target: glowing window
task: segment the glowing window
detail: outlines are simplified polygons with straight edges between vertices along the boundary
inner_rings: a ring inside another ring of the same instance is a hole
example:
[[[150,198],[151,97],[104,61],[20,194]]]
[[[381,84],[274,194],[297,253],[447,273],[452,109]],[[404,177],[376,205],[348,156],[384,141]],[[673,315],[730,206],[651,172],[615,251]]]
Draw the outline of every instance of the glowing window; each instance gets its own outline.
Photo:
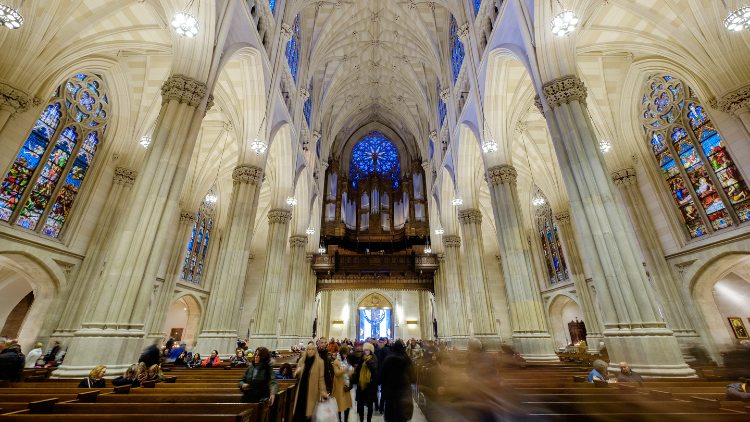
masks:
[[[400,162],[398,152],[396,146],[383,134],[377,131],[373,131],[362,138],[354,147],[352,153],[350,172],[350,179],[352,186],[356,189],[358,182],[368,177],[372,174],[377,174],[384,178],[390,179],[394,189],[398,188],[400,176]]]

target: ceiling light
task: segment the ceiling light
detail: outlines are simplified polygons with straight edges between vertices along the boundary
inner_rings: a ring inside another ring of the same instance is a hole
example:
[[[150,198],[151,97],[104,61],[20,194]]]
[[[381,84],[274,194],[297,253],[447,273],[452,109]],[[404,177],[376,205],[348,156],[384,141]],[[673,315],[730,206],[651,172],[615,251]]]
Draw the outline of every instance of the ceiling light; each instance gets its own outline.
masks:
[[[16,29],[20,28],[23,24],[23,17],[20,15],[19,11],[7,5],[0,3],[0,24],[4,26],[9,29]]]
[[[310,227],[311,228],[306,229],[306,234],[309,235],[313,235],[315,233],[315,229]]]
[[[554,35],[561,36],[566,36],[575,31],[579,20],[573,11],[565,10],[553,18],[552,23],[552,31]]]
[[[151,137],[149,136],[146,135],[142,136],[140,141],[139,143],[143,148],[147,149],[150,145],[152,141]]]
[[[532,205],[536,206],[534,207],[539,207],[545,204],[546,202],[545,198],[540,194],[536,194],[532,200]]]
[[[442,229],[436,229],[435,232],[436,235],[442,235],[444,234],[444,230]]]
[[[745,29],[750,29],[750,6],[742,6],[736,10],[729,13],[728,15],[724,20],[724,24],[727,30],[737,32],[741,31]]]
[[[292,207],[297,205],[297,199],[294,197],[290,197],[292,196],[288,197],[287,196],[286,202],[289,206],[293,206]]]
[[[610,151],[612,147],[610,142],[606,140],[602,139],[599,143],[600,150],[602,153],[606,153]]]
[[[196,18],[192,15],[184,11],[182,11],[175,14],[172,19],[171,24],[176,33],[180,36],[184,37],[191,38],[195,37],[198,33],[198,22]]]
[[[217,203],[218,199],[217,195],[211,192],[212,193],[208,193],[205,198],[205,201],[210,204],[214,204]]]
[[[484,141],[481,146],[484,153],[497,152],[498,148],[497,142],[493,139],[489,139]]]
[[[463,205],[463,200],[460,198],[454,198],[452,201],[452,205],[457,206]]]
[[[267,144],[263,141],[257,138],[256,138],[250,143],[250,148],[255,154],[260,155],[265,153],[267,149]]]

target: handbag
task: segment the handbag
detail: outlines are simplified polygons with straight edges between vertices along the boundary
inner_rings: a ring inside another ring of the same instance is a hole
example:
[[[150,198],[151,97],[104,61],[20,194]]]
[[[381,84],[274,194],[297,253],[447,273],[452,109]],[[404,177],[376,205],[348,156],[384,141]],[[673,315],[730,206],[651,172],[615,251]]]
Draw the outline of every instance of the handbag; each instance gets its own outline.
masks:
[[[318,403],[312,417],[312,422],[337,422],[338,418],[337,414],[338,410],[337,404],[335,398],[332,397],[327,400]]]

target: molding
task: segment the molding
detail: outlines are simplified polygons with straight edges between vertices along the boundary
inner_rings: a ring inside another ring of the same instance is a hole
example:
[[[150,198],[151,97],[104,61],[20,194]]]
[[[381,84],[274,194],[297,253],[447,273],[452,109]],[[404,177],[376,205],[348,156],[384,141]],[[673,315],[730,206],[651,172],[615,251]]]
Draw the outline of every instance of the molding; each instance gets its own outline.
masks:
[[[456,235],[447,235],[443,237],[443,243],[444,247],[448,248],[453,247],[458,248],[461,244],[461,240],[460,236]]]
[[[487,170],[488,181],[493,185],[496,185],[508,183],[516,183],[517,179],[517,172],[513,166],[507,165],[501,165],[492,167]]]
[[[5,83],[0,82],[0,108],[8,110],[13,114],[18,113],[22,113],[29,109],[30,105],[32,104],[32,100],[28,94]]]
[[[581,79],[574,75],[567,75],[560,78],[555,79],[545,83],[542,87],[543,92],[549,106],[552,108],[575,101],[586,104],[587,90],[585,85]]]
[[[570,215],[569,211],[565,210],[557,213],[553,215],[554,221],[561,225],[569,225],[570,223]]]
[[[636,171],[632,168],[626,168],[618,170],[611,172],[611,177],[615,185],[619,187],[622,186],[635,186],[637,183]]]
[[[451,98],[451,93],[449,88],[443,88],[440,92],[440,98],[441,98],[443,102],[448,103],[450,98]]]
[[[291,38],[293,34],[293,30],[291,26],[289,24],[285,23],[281,25],[281,37],[284,42],[288,42]]]
[[[163,84],[161,89],[163,104],[174,99],[180,103],[185,103],[193,107],[197,107],[206,95],[207,91],[207,87],[205,83],[183,75],[176,74],[169,77]],[[207,107],[208,110],[208,102]]]
[[[288,210],[282,209],[273,209],[268,212],[268,216],[269,224],[273,224],[275,223],[282,224],[286,224],[290,221],[292,216],[292,212]]]
[[[236,167],[235,168],[232,173],[232,178],[235,183],[241,183],[257,185],[262,182],[263,174],[263,169],[253,165],[243,164]]]
[[[469,36],[469,26],[468,22],[463,24],[458,27],[457,31],[457,35],[461,41],[465,44],[467,43]]]
[[[735,115],[739,112],[744,111],[750,111],[750,85],[746,85],[728,93],[715,101],[715,104],[710,104],[719,110],[728,114]]]
[[[537,94],[534,99],[534,104],[541,114],[544,115],[544,110],[543,103],[542,103],[540,95]]]
[[[462,224],[481,224],[482,220],[482,212],[478,209],[465,209],[459,211],[458,217]]]
[[[195,213],[194,213],[190,211],[183,210],[180,214],[180,224],[185,223],[194,222],[195,220]]]
[[[298,248],[303,248],[307,246],[308,241],[308,237],[304,235],[292,235],[294,236],[290,236],[289,241],[290,247],[293,248],[297,247]]]
[[[132,186],[137,176],[137,172],[131,169],[123,167],[115,167],[115,174],[112,181],[116,184],[121,185],[128,187]]]

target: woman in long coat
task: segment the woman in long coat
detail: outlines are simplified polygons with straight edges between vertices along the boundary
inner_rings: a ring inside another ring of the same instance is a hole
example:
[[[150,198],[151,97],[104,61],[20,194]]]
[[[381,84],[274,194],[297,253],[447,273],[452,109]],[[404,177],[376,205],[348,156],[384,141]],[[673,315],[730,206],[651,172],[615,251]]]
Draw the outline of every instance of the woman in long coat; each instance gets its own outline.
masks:
[[[377,372],[378,364],[376,356],[374,354],[374,346],[370,343],[363,343],[362,360],[357,364],[353,378],[357,383],[356,399],[357,403],[357,411],[360,422],[364,422],[365,407],[367,410],[367,422],[371,422],[373,409],[373,405],[377,402],[377,395],[378,387]]]
[[[348,422],[349,413],[353,404],[350,389],[352,388],[346,386],[345,378],[351,375],[353,369],[348,365],[347,361],[348,351],[348,346],[344,345],[339,349],[340,358],[333,360],[334,375],[333,390],[333,396],[336,400],[338,409],[339,422],[341,422],[341,413],[344,412],[344,422]],[[332,348],[329,345],[329,350]]]
[[[293,422],[306,422],[311,420],[317,404],[322,399],[327,399],[329,396],[326,389],[324,377],[324,364],[322,360],[318,355],[317,349],[314,343],[310,342],[307,346],[305,353],[301,356],[295,372],[295,376],[298,380],[298,386],[295,398],[294,413]]]

